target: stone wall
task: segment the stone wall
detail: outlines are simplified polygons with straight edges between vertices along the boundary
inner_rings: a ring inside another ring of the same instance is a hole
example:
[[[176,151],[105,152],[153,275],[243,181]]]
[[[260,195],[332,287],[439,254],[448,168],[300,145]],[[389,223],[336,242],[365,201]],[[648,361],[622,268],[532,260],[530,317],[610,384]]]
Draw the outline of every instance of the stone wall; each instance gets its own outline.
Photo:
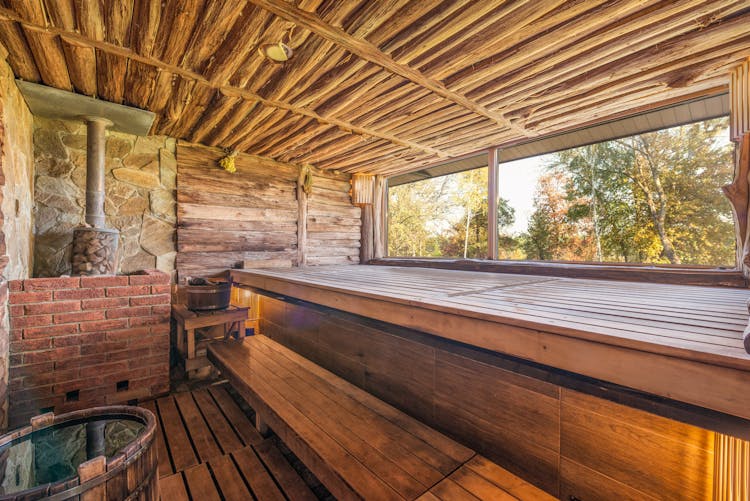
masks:
[[[4,61],[0,61],[0,100],[2,104],[2,120],[4,124],[2,154],[3,158],[2,165],[3,184],[2,193],[2,227],[7,265],[1,274],[8,280],[28,277],[30,273],[33,242],[33,223],[32,218],[34,166],[31,134],[33,118],[23,98],[17,88],[10,68]]]
[[[15,427],[26,424],[30,417],[50,410],[59,413],[100,405],[109,405],[157,396],[169,392],[169,342],[171,290],[169,275],[155,270],[132,275],[79,277],[37,278],[10,281],[10,387],[12,394],[10,409],[10,424]]]
[[[107,226],[120,230],[121,272],[126,273],[144,269],[155,268],[170,273],[174,270],[175,247],[174,240],[175,220],[175,181],[176,177],[175,140],[164,136],[142,137],[108,131],[106,146],[106,192],[105,209]],[[86,169],[86,128],[83,122],[52,120],[34,117],[34,154],[36,170],[35,187],[35,228],[34,277],[58,276],[71,273],[70,256],[73,229],[84,222]]]
[[[13,74],[6,62],[4,48],[0,45],[0,430],[5,429],[8,423],[9,322],[7,313],[8,293],[7,279],[26,278],[29,273],[33,240],[31,231],[32,225],[31,207],[32,203],[33,156],[32,147],[32,117],[15,84]]]

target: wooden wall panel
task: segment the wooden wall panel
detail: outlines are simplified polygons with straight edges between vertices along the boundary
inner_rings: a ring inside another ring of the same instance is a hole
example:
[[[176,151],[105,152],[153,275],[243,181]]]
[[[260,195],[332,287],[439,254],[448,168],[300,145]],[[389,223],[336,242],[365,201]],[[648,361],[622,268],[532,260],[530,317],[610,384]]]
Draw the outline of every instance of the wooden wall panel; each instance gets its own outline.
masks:
[[[307,199],[307,263],[312,265],[335,264],[359,264],[360,228],[360,208],[352,205],[348,192],[350,187],[347,177],[318,172],[314,177],[312,190]]]
[[[561,386],[544,368],[506,359],[484,351],[442,340],[425,334],[333,310],[262,297],[261,332],[373,394],[490,457],[494,461],[562,499],[602,500],[617,499],[710,499],[712,493],[714,432],[638,410]]]
[[[570,390],[562,389],[561,444],[562,456],[572,462],[591,467],[600,473],[653,498],[686,499],[694,500],[711,498],[712,490],[714,433],[706,430],[683,424]]]
[[[176,266],[180,277],[195,275],[212,275],[224,272],[229,268],[295,266],[298,261],[298,227],[299,209],[295,191],[299,170],[297,166],[257,156],[240,154],[236,157],[236,173],[225,172],[216,163],[225,153],[220,149],[180,142],[177,148],[177,253]],[[348,175],[317,172],[313,179],[313,190],[308,198],[307,237],[308,265],[358,263],[359,231],[359,208],[351,205],[348,194]]]
[[[245,260],[257,261],[287,259],[291,266],[296,246],[297,214],[295,194],[296,167],[248,155],[237,156],[237,173],[229,173],[218,167],[217,162],[224,154],[221,150],[179,142],[177,149],[177,230],[178,250],[176,266],[180,277],[191,275],[215,274],[230,268],[241,267]]]

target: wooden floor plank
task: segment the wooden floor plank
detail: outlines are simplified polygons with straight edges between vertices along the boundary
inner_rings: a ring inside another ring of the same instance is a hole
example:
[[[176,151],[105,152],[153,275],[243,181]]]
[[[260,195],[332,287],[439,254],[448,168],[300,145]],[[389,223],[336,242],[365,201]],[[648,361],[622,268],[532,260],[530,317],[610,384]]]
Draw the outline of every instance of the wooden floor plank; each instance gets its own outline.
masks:
[[[198,463],[198,459],[190,442],[187,432],[184,427],[179,413],[173,397],[169,396],[157,399],[157,407],[161,416],[164,429],[165,441],[169,451],[176,473],[183,470]]]
[[[225,501],[244,501],[252,499],[251,495],[233,461],[229,455],[224,455],[210,461],[209,464],[221,492],[222,496]]]
[[[250,486],[252,492],[256,499],[272,501],[284,501],[285,498],[264,466],[261,462],[252,448],[249,446],[231,453],[240,472]]]
[[[164,433],[159,415],[154,401],[149,401],[138,404],[142,407],[150,411],[155,415],[157,422],[157,426],[156,443],[158,459],[159,476],[162,477],[170,475],[174,473],[171,461],[164,439]]]
[[[205,462],[214,457],[221,455],[221,451],[206,422],[200,412],[195,402],[191,393],[187,392],[175,394],[175,400],[185,422],[188,433],[198,454],[200,462]]]
[[[160,478],[159,483],[161,499],[165,501],[190,501],[186,488],[183,477],[181,473],[177,473]]]
[[[317,499],[305,482],[301,478],[284,457],[279,450],[269,439],[253,447],[271,474],[289,499],[297,501],[314,501]]]
[[[243,447],[243,443],[223,414],[219,409],[211,396],[206,389],[202,389],[193,392],[193,396],[208,424],[216,438],[224,454],[227,454]]]
[[[247,416],[229,394],[224,386],[212,386],[207,389],[220,409],[225,415],[235,431],[241,438],[245,445],[257,445],[262,443],[264,439],[256,429]]]
[[[203,463],[184,470],[184,474],[190,495],[193,501],[221,501],[221,497],[206,464]]]

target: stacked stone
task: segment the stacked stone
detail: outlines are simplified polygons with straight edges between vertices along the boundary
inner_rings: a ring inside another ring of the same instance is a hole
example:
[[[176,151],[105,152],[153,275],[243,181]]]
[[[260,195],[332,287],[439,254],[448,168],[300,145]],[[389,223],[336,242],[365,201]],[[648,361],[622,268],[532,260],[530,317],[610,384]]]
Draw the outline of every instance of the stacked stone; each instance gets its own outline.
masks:
[[[168,273],[173,271],[176,252],[174,240],[176,217],[175,188],[176,175],[175,140],[162,136],[140,137],[108,130],[105,155],[106,189],[105,208],[106,226],[119,230],[120,273],[129,273],[143,269],[157,268]],[[34,117],[34,149],[35,173],[34,211],[35,221],[34,276],[47,277],[71,274],[72,232],[84,224],[86,169],[86,125],[81,121],[73,122]]]
[[[72,254],[72,275],[112,275],[117,273],[118,265],[118,250],[119,234],[118,230],[91,228],[76,228],[74,232]]]

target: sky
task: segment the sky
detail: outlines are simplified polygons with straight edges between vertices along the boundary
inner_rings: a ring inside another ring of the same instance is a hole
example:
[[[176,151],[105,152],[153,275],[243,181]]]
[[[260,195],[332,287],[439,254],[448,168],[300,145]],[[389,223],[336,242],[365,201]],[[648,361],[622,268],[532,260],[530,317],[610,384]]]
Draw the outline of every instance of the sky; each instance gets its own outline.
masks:
[[[515,223],[505,230],[513,235],[525,232],[528,226],[528,221],[534,211],[533,204],[533,199],[540,175],[543,173],[545,164],[549,155],[535,157],[527,158],[500,164],[499,185],[499,193],[500,197],[509,201],[509,205],[515,209]]]

